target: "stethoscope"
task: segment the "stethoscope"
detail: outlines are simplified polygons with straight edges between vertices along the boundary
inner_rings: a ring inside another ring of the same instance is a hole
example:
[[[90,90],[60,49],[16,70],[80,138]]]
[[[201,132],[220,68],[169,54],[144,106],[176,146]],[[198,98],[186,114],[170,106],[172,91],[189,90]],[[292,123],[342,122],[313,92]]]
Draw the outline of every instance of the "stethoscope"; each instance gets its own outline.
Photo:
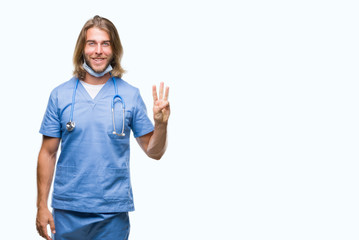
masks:
[[[125,104],[122,98],[118,93],[117,85],[116,80],[112,77],[111,77],[113,81],[115,90],[115,94],[112,100],[111,106],[112,116],[113,126],[113,130],[112,134],[119,136],[125,136],[124,130],[125,128]],[[119,98],[122,104],[122,131],[121,133],[117,133],[115,126],[114,107],[114,103],[116,98]],[[73,120],[73,115],[75,102],[75,98],[77,89],[79,83],[79,79],[77,79],[73,92],[72,99],[71,107],[70,118],[66,125],[66,128],[68,132],[69,132],[73,131],[75,127],[75,123]]]

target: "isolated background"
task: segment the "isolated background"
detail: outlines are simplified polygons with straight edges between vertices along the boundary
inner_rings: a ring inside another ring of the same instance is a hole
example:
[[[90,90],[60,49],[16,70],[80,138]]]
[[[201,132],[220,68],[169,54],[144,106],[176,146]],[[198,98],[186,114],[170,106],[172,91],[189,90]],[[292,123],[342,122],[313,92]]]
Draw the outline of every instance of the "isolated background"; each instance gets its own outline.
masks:
[[[128,72],[123,79],[139,88],[152,117],[151,85],[163,81],[169,86],[172,111],[169,127],[169,148],[163,159],[158,162],[148,159],[133,140],[131,167],[136,211],[131,214],[131,240],[232,239],[236,240],[291,239],[359,239],[358,148],[358,110],[359,18],[357,1],[278,1],[183,0],[179,1],[38,1],[13,1],[1,2],[0,108],[2,129],[0,133],[1,239],[39,239],[35,229],[36,199],[36,161],[42,138],[38,132],[50,92],[55,87],[70,78],[72,73],[72,54],[79,31],[87,20],[97,14],[109,18],[118,28],[125,52],[122,64]]]

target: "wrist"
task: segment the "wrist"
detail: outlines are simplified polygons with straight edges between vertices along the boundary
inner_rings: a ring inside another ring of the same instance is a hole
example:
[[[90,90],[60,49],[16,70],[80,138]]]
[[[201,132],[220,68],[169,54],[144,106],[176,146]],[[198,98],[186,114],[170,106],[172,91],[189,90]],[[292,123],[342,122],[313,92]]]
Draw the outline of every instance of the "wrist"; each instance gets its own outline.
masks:
[[[167,128],[168,122],[156,122],[155,120],[155,128]]]
[[[38,203],[37,206],[37,208],[38,210],[43,209],[48,209],[48,206],[46,202],[44,203],[43,201],[42,203]]]

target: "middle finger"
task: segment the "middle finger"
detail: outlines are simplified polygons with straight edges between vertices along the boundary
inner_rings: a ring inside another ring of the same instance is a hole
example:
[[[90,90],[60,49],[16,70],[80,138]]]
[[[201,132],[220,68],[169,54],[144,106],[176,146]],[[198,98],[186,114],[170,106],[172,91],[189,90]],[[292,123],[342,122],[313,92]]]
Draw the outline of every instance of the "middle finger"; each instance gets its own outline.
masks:
[[[163,94],[164,84],[162,81],[160,84],[159,95],[159,99],[162,100],[163,98]]]

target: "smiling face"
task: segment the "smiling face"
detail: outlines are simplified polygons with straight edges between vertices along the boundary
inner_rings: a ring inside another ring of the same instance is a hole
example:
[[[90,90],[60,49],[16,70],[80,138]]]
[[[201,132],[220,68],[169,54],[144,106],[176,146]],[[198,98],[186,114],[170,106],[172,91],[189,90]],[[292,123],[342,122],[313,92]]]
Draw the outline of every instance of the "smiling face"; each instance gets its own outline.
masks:
[[[95,27],[88,29],[86,35],[86,41],[84,51],[84,57],[86,62],[95,72],[100,73],[104,71],[112,61],[113,57],[112,49],[109,34],[105,31]]]

